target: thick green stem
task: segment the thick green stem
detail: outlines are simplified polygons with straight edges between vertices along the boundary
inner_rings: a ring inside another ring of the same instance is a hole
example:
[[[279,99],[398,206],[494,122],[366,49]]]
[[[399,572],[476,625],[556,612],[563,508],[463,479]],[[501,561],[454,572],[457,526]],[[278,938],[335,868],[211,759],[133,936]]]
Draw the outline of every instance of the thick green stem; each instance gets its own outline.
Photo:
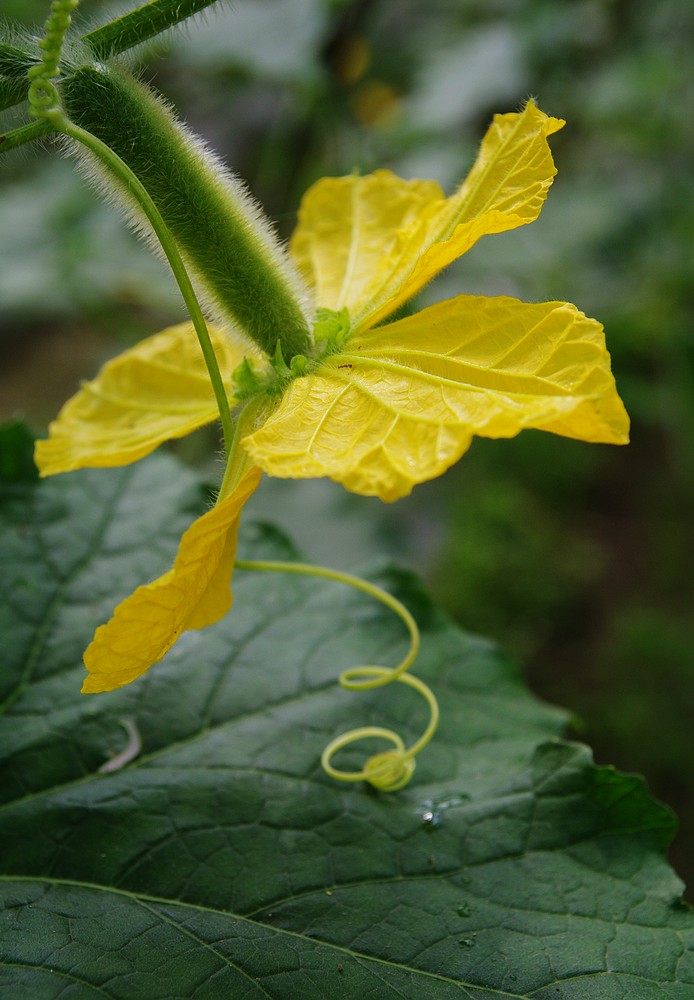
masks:
[[[99,139],[69,120],[63,112],[57,91],[49,76],[54,70],[47,58],[44,67],[45,75],[35,74],[30,87],[30,110],[41,123],[48,122],[52,128],[75,140],[86,148],[106,166],[126,189],[142,210],[154,232],[169,263],[191,317],[200,344],[219,410],[226,450],[230,452],[233,436],[233,426],[228,402],[222,378],[204,317],[179,251],[158,210],[146,189],[125,163]]]
[[[165,254],[178,285],[194,326],[212,384],[220,415],[226,451],[231,451],[233,436],[233,427],[227,396],[204,316],[179,251],[158,209],[146,189],[125,163],[97,137],[66,119],[61,124],[61,131],[87,148],[107,166],[130,193],[145,214]]]

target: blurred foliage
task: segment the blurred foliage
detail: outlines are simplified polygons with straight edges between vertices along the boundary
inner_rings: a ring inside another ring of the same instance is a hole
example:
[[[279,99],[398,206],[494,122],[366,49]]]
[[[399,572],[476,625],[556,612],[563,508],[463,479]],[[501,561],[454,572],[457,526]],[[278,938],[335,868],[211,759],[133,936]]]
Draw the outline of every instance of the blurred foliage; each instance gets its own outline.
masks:
[[[694,472],[694,258],[690,249],[694,235],[694,134],[686,110],[694,105],[694,75],[691,70],[694,6],[685,0],[420,0],[236,0],[134,57],[191,124],[242,175],[288,236],[301,193],[317,176],[387,166],[406,176],[436,177],[448,190],[464,175],[492,113],[515,109],[531,94],[546,112],[567,118],[567,128],[553,140],[560,173],[541,217],[532,227],[485,240],[424,293],[426,301],[466,292],[573,301],[604,322],[620,388],[635,423],[629,449],[598,448],[530,433],[513,442],[478,442],[458,469],[393,509],[348,496],[329,484],[268,484],[256,510],[282,520],[312,556],[337,564],[357,560],[372,543],[426,569],[438,598],[466,627],[495,636],[528,662],[531,681],[541,694],[572,708],[601,760],[645,772],[654,790],[680,813],[682,829],[672,861],[694,884],[694,779],[686,770],[694,727],[694,590],[692,579]],[[24,411],[43,422],[67,392],[58,369],[83,355],[82,376],[116,348],[114,334],[127,342],[179,315],[175,293],[164,269],[74,177],[66,164],[31,150],[4,157],[0,205],[5,237],[0,243],[0,328],[6,360],[2,396],[20,384]],[[45,16],[44,0],[5,0],[3,14],[31,23]],[[67,352],[41,349],[57,328],[72,331],[78,314],[83,318]],[[83,0],[83,17],[97,24],[119,5]]]

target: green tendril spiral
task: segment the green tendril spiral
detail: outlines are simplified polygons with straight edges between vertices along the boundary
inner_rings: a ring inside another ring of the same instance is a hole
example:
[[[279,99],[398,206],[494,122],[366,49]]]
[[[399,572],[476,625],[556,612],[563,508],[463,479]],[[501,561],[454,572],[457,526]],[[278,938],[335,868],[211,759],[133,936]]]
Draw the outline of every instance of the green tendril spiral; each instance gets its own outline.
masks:
[[[407,672],[417,657],[420,645],[419,631],[413,617],[400,601],[382,589],[358,577],[319,566],[299,563],[272,561],[239,561],[235,562],[237,569],[284,572],[315,576],[343,583],[358,589],[379,601],[393,611],[406,626],[410,639],[409,650],[399,664],[393,668],[370,665],[353,667],[341,673],[338,679],[341,686],[349,691],[363,691],[376,689],[394,681],[406,684],[420,693],[427,703],[430,714],[429,722],[420,738],[407,748],[401,737],[391,729],[375,726],[355,728],[337,737],[326,746],[321,757],[322,766],[327,774],[337,780],[348,782],[366,781],[378,790],[392,792],[400,789],[408,783],[415,769],[415,757],[430,741],[438,725],[439,707],[433,692],[423,681]],[[373,738],[385,740],[392,744],[392,748],[372,755],[360,771],[347,771],[333,767],[332,760],[339,751],[355,742]]]
[[[41,53],[41,61],[29,69],[28,74],[30,82],[28,96],[30,114],[35,117],[49,120],[53,117],[62,117],[62,109],[57,90],[52,81],[60,75],[59,66],[65,37],[72,20],[71,14],[78,6],[80,0],[53,0],[44,28],[44,36],[37,42]]]

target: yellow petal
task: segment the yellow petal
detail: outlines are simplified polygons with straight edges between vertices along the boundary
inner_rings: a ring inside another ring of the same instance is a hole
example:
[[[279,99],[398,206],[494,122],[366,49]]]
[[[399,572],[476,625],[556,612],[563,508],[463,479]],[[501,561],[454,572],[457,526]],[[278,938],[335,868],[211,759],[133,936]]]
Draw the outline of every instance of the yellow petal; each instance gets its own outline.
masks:
[[[379,170],[370,175],[320,179],[304,196],[299,212],[299,221],[291,243],[292,253],[305,280],[315,291],[317,306],[337,311],[347,306],[351,316],[359,311],[364,301],[364,292],[383,259],[390,251],[400,229],[413,225],[425,207],[433,202],[439,204],[445,199],[439,185],[432,181],[404,181],[388,170]]]
[[[105,364],[95,379],[87,383],[64,405],[55,421],[49,426],[49,439],[37,441],[35,458],[42,476],[84,468],[125,465],[146,455],[164,441],[183,436],[215,419],[219,413],[193,325],[188,322],[170,328],[141,342]],[[223,332],[210,328],[210,334],[222,375],[226,381],[243,358],[244,348]]]
[[[313,375],[295,381],[283,401],[262,427],[243,442],[255,462],[272,475],[288,477],[329,476],[353,491],[391,501],[408,494],[415,484],[441,474],[465,452],[473,435],[495,438],[510,437],[530,427],[592,442],[627,443],[628,418],[615,387],[601,325],[566,303],[525,304],[512,298],[462,296],[351,339],[348,352],[333,356]]]
[[[110,621],[97,629],[93,640],[83,656],[89,674],[82,688],[82,693],[94,693],[112,690],[130,683],[163,657],[184,631],[206,627],[220,619],[231,608],[232,598],[230,583],[236,554],[239,521],[242,507],[258,485],[261,470],[251,466],[241,478],[235,490],[192,524],[182,537],[173,568],[150,584],[142,586],[117,606]]]
[[[563,128],[564,121],[546,116],[531,99],[521,113],[496,115],[484,139],[472,170],[457,192],[440,205],[432,204],[409,231],[402,231],[393,249],[366,291],[372,302],[367,316],[354,315],[354,326],[373,326],[417,293],[440,271],[465,253],[483,236],[510,230],[534,221],[539,214],[556,171],[546,137]]]
[[[307,194],[303,203],[292,249],[307,280],[315,287],[317,306],[336,310],[347,306],[356,331],[373,326],[417,293],[437,273],[468,250],[484,235],[502,232],[533,221],[539,213],[556,171],[546,138],[564,125],[563,121],[545,116],[531,100],[521,113],[496,115],[468,178],[448,200],[434,182],[402,180],[386,170],[369,176],[320,180]]]

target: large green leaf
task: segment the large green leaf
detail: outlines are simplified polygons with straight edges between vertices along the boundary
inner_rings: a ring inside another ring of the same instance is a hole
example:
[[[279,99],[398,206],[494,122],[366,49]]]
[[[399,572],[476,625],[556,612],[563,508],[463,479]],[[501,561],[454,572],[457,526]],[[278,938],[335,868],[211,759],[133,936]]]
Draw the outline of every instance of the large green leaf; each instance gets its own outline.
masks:
[[[17,1000],[201,998],[303,1000],[344,997],[368,1000],[531,997],[535,1000],[690,1000],[694,993],[694,918],[679,897],[681,886],[661,856],[674,825],[668,812],[650,799],[640,779],[593,766],[587,749],[560,740],[564,715],[534,700],[511,662],[493,645],[458,631],[435,610],[412,577],[390,570],[374,575],[409,604],[424,631],[418,672],[434,686],[443,706],[441,729],[405,790],[391,795],[332,782],[320,771],[319,754],[331,736],[353,725],[387,723],[413,738],[424,725],[423,708],[410,688],[351,694],[334,685],[338,669],[379,658],[394,663],[404,644],[400,623],[361,595],[304,578],[237,573],[235,608],[217,627],[187,634],[141,682],[111,695],[80,696],[81,654],[93,628],[134,585],[162,571],[172,556],[179,532],[206,503],[200,483],[172,460],[158,455],[127,469],[73,473],[41,483],[11,476],[2,488],[2,613],[4,714],[0,724],[2,880],[0,995]],[[291,557],[291,548],[272,529],[255,526],[244,533],[244,556]],[[136,756],[119,770],[99,770],[130,742]]]

